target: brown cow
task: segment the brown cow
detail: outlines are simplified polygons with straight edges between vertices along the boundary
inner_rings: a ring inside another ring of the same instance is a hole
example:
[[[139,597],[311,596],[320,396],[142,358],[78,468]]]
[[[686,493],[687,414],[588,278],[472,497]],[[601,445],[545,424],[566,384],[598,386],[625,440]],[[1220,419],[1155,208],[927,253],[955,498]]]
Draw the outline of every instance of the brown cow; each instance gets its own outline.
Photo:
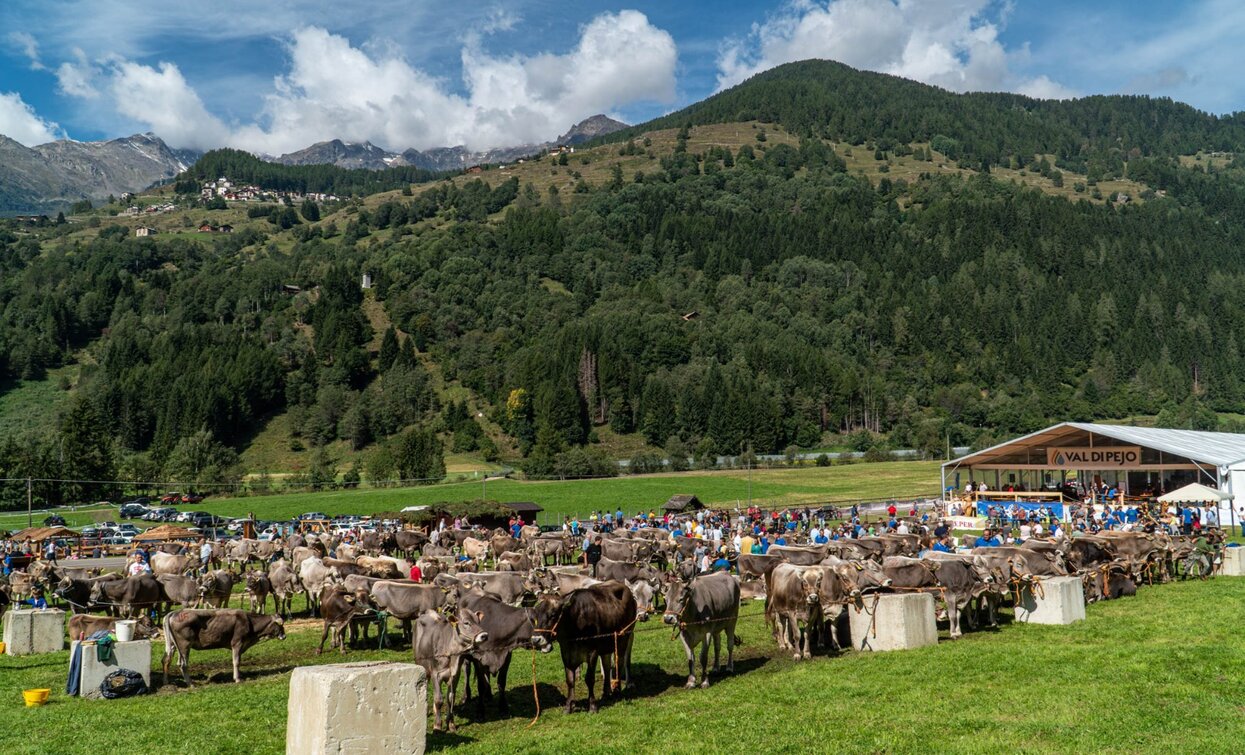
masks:
[[[527,554],[515,551],[509,551],[501,554],[497,559],[497,571],[528,572],[532,567],[531,559]]]
[[[260,615],[266,613],[266,604],[268,596],[272,591],[272,586],[269,576],[261,571],[249,571],[244,574],[245,584],[245,594],[248,599],[248,608],[251,612],[255,612],[256,603],[258,602]]]
[[[707,665],[710,639],[714,648],[714,672],[720,672],[720,651],[721,633],[725,632],[728,651],[727,671],[734,672],[733,651],[736,641],[735,632],[740,603],[740,593],[738,581],[724,571],[697,577],[688,582],[669,579],[665,596],[666,608],[663,619],[666,624],[677,627],[686,652],[689,674],[685,687],[691,689],[696,686],[695,663],[695,648],[700,644],[701,687],[706,689],[709,685]]]
[[[285,639],[284,625],[280,617],[247,613],[239,609],[210,609],[200,610],[182,609],[166,616],[163,623],[165,639],[165,653],[163,663],[164,684],[168,684],[168,669],[175,649],[186,686],[191,686],[188,670],[189,650],[231,648],[234,683],[240,683],[240,661],[242,653],[261,640],[273,637]]]
[[[484,613],[459,608],[456,614],[457,622],[452,622],[439,611],[427,611],[421,614],[417,621],[413,651],[415,661],[427,671],[428,684],[433,690],[434,731],[440,730],[442,722],[442,684],[448,685],[448,704],[445,708],[444,718],[448,731],[455,732],[454,709],[458,676],[466,653],[478,647],[489,640],[489,634],[481,628]]]
[[[543,596],[533,609],[533,645],[543,652],[549,652],[555,639],[559,645],[566,676],[567,694],[566,713],[572,713],[574,708],[574,690],[580,665],[587,664],[585,680],[588,692],[588,711],[596,712],[597,704],[594,694],[595,675],[598,659],[602,665],[603,679],[602,699],[610,697],[612,669],[616,667],[622,690],[630,684],[630,656],[637,610],[634,597],[626,585],[618,582],[606,582],[576,590],[564,597]]]
[[[149,574],[143,574],[119,580],[98,580],[93,583],[90,599],[91,604],[117,607],[124,615],[137,616],[148,610],[155,608],[164,601],[164,590],[155,577]]]
[[[317,655],[322,654],[324,644],[331,631],[333,635],[332,647],[338,647],[341,654],[345,654],[345,630],[350,629],[352,647],[357,641],[357,620],[367,615],[373,607],[367,590],[363,588],[351,592],[341,585],[326,585],[320,596],[321,615],[323,619],[323,629],[321,641],[317,650]]]
[[[108,616],[100,616],[79,613],[71,616],[68,623],[68,631],[70,640],[77,640],[85,638],[98,631],[105,630],[115,633],[116,623],[120,618]],[[134,639],[147,639],[155,636],[157,631],[149,617],[144,615],[138,618],[135,628]]]
[[[823,618],[820,595],[823,572],[821,566],[798,566],[782,563],[772,570],[766,580],[766,599],[765,614],[779,648],[783,650],[794,650],[793,659],[811,658],[813,637],[820,631]]]
[[[200,577],[201,601],[216,608],[227,608],[232,592],[234,577],[232,573],[227,570],[214,570]]]

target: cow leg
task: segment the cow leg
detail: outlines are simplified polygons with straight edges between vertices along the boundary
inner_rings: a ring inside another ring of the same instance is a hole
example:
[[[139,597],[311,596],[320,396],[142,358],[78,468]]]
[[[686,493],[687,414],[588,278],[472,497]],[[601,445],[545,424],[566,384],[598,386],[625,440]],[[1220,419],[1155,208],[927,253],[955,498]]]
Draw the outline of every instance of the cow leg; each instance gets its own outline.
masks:
[[[331,630],[330,624],[326,621],[323,626],[322,637],[317,652],[317,656],[322,654],[324,644],[328,637]]]
[[[728,622],[726,629],[726,638],[728,653],[728,662],[727,669],[729,673],[734,673],[733,650],[737,643],[736,634],[736,620],[733,619]],[[835,639],[835,646],[838,650],[837,636]],[[831,630],[833,636],[833,626]]]
[[[587,688],[588,712],[593,713],[597,712],[597,702],[594,693],[596,666],[599,656],[595,651],[590,651],[587,666],[585,673],[585,680]]]
[[[574,667],[567,667],[565,670],[565,677],[567,689],[567,696],[565,708],[565,712],[568,714],[572,713],[574,708],[574,702],[573,698],[578,666]]]
[[[509,709],[505,694],[506,681],[511,658],[508,655],[500,668],[498,674],[498,685],[499,711],[503,714],[509,714]]]
[[[702,636],[701,640],[700,657],[700,666],[702,683],[702,687],[708,687],[708,660],[710,648],[710,644],[714,641],[714,637],[710,633]]]
[[[433,732],[440,731],[442,722],[442,685],[444,680],[438,672],[429,680],[433,691]]]
[[[188,665],[189,647],[187,647],[185,651],[178,649],[179,657],[179,665],[181,669],[185,683],[188,689],[191,685],[191,681],[188,672]]]
[[[696,680],[695,675],[695,652],[694,647],[690,642],[686,629],[680,633],[680,638],[683,644],[687,658],[688,672],[688,677],[685,686],[686,689],[691,689],[695,687]]]
[[[232,654],[233,676],[235,683],[240,683],[240,659],[242,651],[241,647],[234,647],[232,650]]]
[[[957,639],[961,636],[960,619],[960,595],[947,596],[946,605],[949,623],[950,635],[950,639]]]
[[[454,720],[454,711],[456,699],[456,691],[459,674],[463,664],[462,656],[456,656],[450,659],[450,669],[448,679],[448,703],[445,714],[445,721],[447,730],[452,733],[457,729]]]

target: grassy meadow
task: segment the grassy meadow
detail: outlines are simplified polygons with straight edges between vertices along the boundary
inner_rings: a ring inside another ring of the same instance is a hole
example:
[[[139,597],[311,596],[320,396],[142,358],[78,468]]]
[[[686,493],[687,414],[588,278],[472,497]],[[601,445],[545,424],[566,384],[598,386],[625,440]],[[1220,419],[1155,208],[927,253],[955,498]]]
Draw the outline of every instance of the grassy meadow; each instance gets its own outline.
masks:
[[[1245,672],[1245,638],[1237,631],[1244,580],[1223,577],[1207,582],[1188,582],[1144,588],[1137,597],[1089,606],[1087,620],[1071,626],[1004,625],[1000,630],[971,632],[951,643],[943,626],[940,645],[906,652],[824,654],[803,663],[778,654],[757,602],[743,607],[735,675],[715,676],[709,690],[682,690],[686,672],[682,650],[666,628],[651,622],[638,628],[632,669],[636,688],[620,702],[606,703],[596,716],[583,712],[584,685],[576,689],[579,711],[565,715],[563,676],[558,652],[534,658],[542,714],[533,727],[532,653],[518,652],[509,673],[510,718],[476,717],[473,706],[460,708],[458,734],[429,734],[428,750],[469,753],[622,752],[1240,752],[1245,730],[1245,690],[1237,683]],[[6,737],[9,753],[85,753],[98,751],[103,735],[135,752],[281,753],[284,749],[289,673],[297,665],[380,659],[409,661],[410,649],[354,650],[346,656],[314,654],[320,625],[295,620],[285,641],[263,642],[243,656],[243,684],[231,684],[228,650],[191,653],[192,691],[170,685],[151,697],[95,702],[70,699],[63,694],[68,652],[21,658],[1,657],[0,730],[30,735]],[[51,687],[50,704],[34,710],[22,707],[20,690],[33,687]],[[152,669],[158,669],[163,649],[156,649]]]

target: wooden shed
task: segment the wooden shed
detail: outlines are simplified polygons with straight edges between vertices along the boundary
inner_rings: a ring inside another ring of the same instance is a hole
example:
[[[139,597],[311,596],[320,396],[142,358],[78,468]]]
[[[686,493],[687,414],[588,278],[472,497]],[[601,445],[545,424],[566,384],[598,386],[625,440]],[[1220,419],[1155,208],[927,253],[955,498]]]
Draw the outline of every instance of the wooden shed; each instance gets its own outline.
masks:
[[[671,497],[663,506],[663,510],[672,513],[681,513],[689,511],[693,511],[705,508],[704,504],[695,495],[683,494],[679,494]]]

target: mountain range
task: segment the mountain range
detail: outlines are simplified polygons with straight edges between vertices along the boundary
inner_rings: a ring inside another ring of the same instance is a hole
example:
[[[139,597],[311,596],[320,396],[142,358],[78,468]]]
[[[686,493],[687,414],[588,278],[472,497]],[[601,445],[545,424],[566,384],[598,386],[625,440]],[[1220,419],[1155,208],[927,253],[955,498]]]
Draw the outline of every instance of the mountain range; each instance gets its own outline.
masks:
[[[599,114],[578,123],[555,141],[538,144],[528,144],[477,151],[473,151],[462,145],[424,150],[408,149],[399,153],[389,152],[369,142],[350,143],[337,139],[317,143],[302,150],[267,159],[272,162],[290,165],[332,164],[342,168],[379,170],[392,167],[413,167],[436,171],[462,170],[476,165],[509,162],[538,153],[558,145],[572,146],[625,129],[629,125]]]
[[[155,183],[174,177],[197,159],[200,153],[172,149],[154,134],[146,133],[107,141],[89,142],[61,140],[29,148],[0,134],[0,213],[47,212],[84,199],[95,199],[141,190]]]
[[[91,142],[60,140],[29,148],[0,134],[0,214],[53,212],[83,199],[97,200],[128,192],[139,192],[156,183],[171,179],[194,163],[203,153],[172,149],[155,134],[147,133],[105,141]],[[329,164],[348,169],[379,169],[407,166],[436,171],[461,170],[478,164],[508,162],[535,154],[556,145],[574,145],[624,129],[628,125],[599,114],[580,122],[554,142],[472,151],[462,145],[421,151],[410,149],[394,154],[370,143],[354,144],[335,139],[278,157],[263,159],[288,165]]]

